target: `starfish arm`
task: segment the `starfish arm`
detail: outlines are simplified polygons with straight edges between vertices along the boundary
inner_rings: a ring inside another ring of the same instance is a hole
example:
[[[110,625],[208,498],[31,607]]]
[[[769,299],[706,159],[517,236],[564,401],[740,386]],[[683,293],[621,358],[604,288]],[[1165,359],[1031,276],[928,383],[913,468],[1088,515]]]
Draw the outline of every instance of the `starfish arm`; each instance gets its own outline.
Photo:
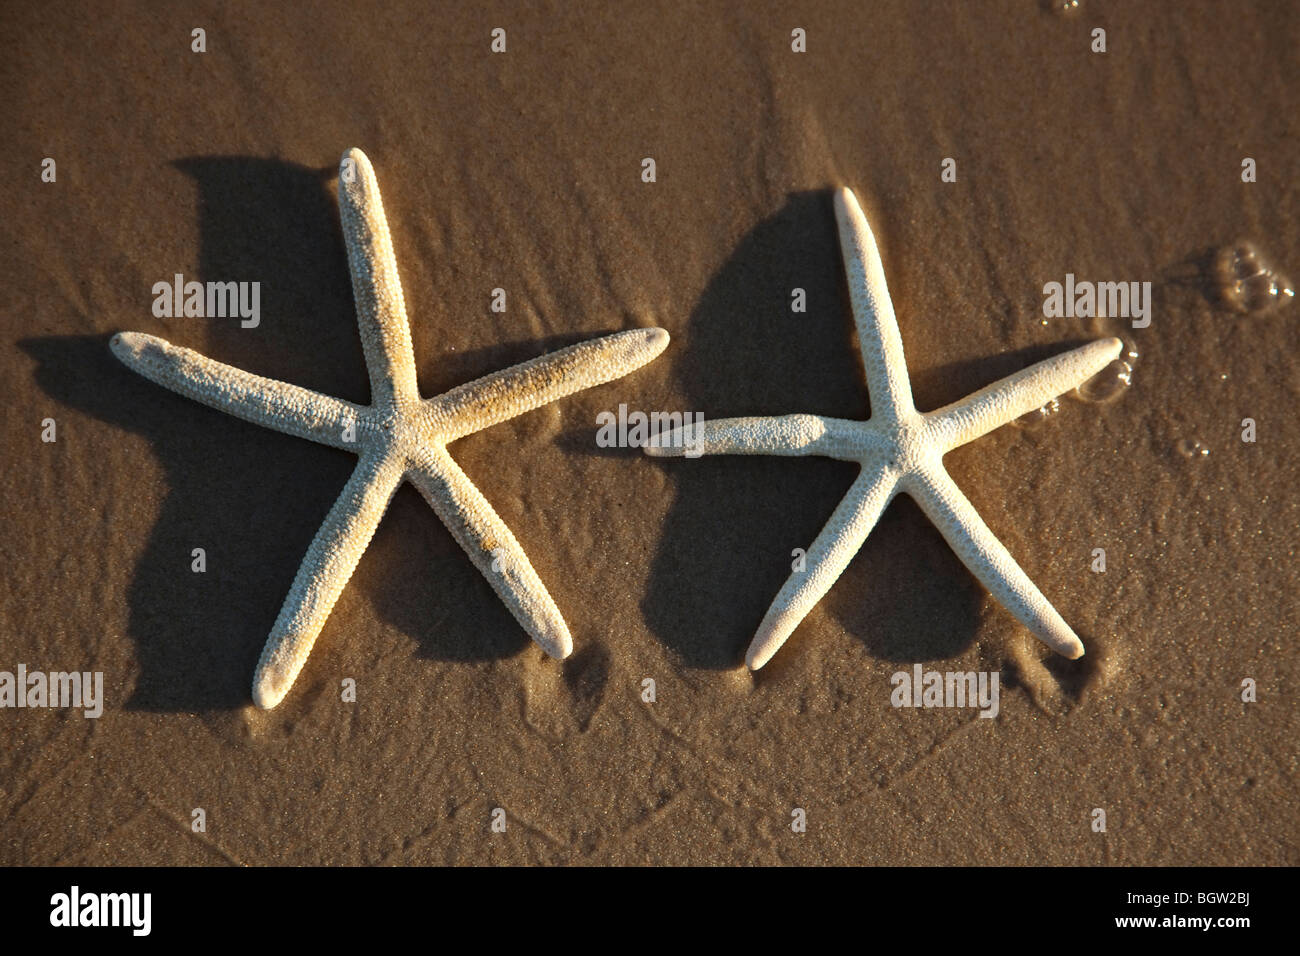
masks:
[[[848,287],[868,386],[873,418],[895,421],[907,416],[914,408],[901,339],[880,256],[872,231],[852,190],[843,187],[835,195],[835,210]]]
[[[363,457],[312,541],[269,636],[254,674],[253,693],[255,704],[264,709],[274,708],[290,690],[341,592],[352,575],[403,477],[400,463],[383,455]]]
[[[320,393],[279,381],[254,375],[145,333],[123,332],[115,335],[110,344],[112,351],[129,368],[151,381],[198,402],[255,424],[345,450],[356,451],[359,445],[344,439],[355,434],[355,427],[367,413],[367,409]]]
[[[775,417],[743,417],[688,423],[651,436],[643,448],[645,454],[656,457],[698,457],[702,455],[737,454],[790,456],[818,456],[856,460],[871,437],[869,433],[864,433],[860,423],[808,414],[795,414]]]
[[[806,553],[804,570],[794,572],[784,584],[766,614],[747,652],[746,663],[751,670],[760,669],[777,652],[803,619],[835,582],[861,547],[896,491],[897,483],[893,473],[882,463],[865,467]]]
[[[620,378],[648,363],[666,349],[670,335],[661,328],[645,328],[626,331],[586,341],[485,376],[424,402],[426,420],[438,426],[447,442],[514,417],[581,390]]]
[[[940,465],[913,474],[913,480],[903,483],[904,490],[913,497],[942,534],[959,558],[992,595],[1042,642],[1067,658],[1076,659],[1085,653],[1080,640],[983,521],[975,508]]]
[[[572,652],[572,637],[558,609],[527,557],[522,547],[486,499],[445,450],[426,450],[425,459],[407,473],[409,478],[528,634],[550,656],[562,660]]]
[[[372,404],[379,406],[418,402],[418,392],[412,343],[396,261],[375,173],[368,158],[360,149],[352,148],[344,153],[340,168],[339,191],[340,218],[349,262],[360,333],[372,389]]]
[[[925,415],[927,427],[945,452],[971,441],[1039,407],[1082,383],[1103,369],[1120,355],[1124,344],[1117,338],[1101,339],[1038,363],[1000,380],[957,402]]]

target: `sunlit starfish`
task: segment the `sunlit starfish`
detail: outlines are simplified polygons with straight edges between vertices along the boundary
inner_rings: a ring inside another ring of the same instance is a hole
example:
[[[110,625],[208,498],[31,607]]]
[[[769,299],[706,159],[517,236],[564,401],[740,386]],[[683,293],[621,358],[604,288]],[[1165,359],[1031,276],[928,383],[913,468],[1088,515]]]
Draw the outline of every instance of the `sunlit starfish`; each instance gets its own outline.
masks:
[[[572,652],[572,639],[563,618],[512,533],[446,450],[448,443],[588,387],[614,380],[649,362],[667,347],[669,333],[655,327],[631,330],[584,342],[480,378],[429,400],[419,397],[410,333],[393,249],[373,168],[360,149],[346,151],[340,167],[339,204],[362,342],[370,379],[372,404],[362,406],[272,379],[258,377],[143,333],[119,333],[111,340],[112,351],[131,369],[167,388],[244,420],[358,454],[359,464],[310,545],[257,665],[252,697],[261,708],[275,707],[290,689],[336,601],[353,572],[398,487],[407,479],[418,489],[526,631],[551,657],[564,658]]]
[[[862,471],[806,554],[805,570],[793,573],[775,598],[749,648],[745,662],[756,671],[770,659],[850,563],[892,498],[901,491],[913,497],[972,573],[1002,605],[1053,650],[1071,659],[1084,655],[1084,645],[983,522],[976,510],[942,467],[943,455],[1034,409],[1092,377],[1118,356],[1123,344],[1116,338],[1102,339],[1031,366],[935,412],[921,413],[914,408],[898,327],[874,237],[853,192],[843,188],[834,196],[839,235],[871,404],[871,418],[864,422],[802,414],[717,420],[670,431],[644,449],[651,455],[718,454],[818,455],[859,463]]]

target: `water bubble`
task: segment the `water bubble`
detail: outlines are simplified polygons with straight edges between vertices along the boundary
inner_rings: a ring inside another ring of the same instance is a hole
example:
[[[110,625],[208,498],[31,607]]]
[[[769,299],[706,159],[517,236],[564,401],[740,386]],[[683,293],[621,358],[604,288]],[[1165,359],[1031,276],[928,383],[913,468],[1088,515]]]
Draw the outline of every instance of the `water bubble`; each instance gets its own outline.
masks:
[[[1294,291],[1285,280],[1279,281],[1279,277],[1266,273],[1259,273],[1243,280],[1235,285],[1229,300],[1233,307],[1242,312],[1256,312],[1270,309],[1277,305],[1286,297],[1294,297]]]
[[[1100,372],[1078,386],[1076,390],[1079,396],[1086,401],[1096,403],[1105,403],[1115,400],[1131,385],[1133,370],[1130,363],[1122,359],[1116,359],[1110,363]]]
[[[1081,5],[1079,0],[1043,0],[1043,5],[1048,9],[1058,15],[1069,16],[1078,13]]]
[[[1058,399],[1053,398],[1042,406],[1013,420],[1012,424],[1024,428],[1031,428],[1038,425],[1058,412],[1060,407]]]
[[[1291,300],[1295,294],[1294,284],[1270,265],[1254,244],[1247,242],[1239,242],[1222,248],[1215,254],[1211,269],[1212,275],[1220,300],[1234,311],[1245,314],[1266,311]]]
[[[1204,444],[1197,440],[1193,439],[1182,439],[1177,444],[1177,451],[1183,456],[1189,458],[1197,458],[1204,457],[1209,455],[1209,449]]]

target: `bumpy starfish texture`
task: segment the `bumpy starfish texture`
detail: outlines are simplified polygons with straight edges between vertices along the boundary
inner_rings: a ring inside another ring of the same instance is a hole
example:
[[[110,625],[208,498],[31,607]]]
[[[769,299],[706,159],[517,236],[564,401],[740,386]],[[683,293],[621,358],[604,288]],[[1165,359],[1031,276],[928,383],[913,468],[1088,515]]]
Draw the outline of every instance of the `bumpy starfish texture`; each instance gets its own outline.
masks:
[[[578,391],[622,377],[655,358],[668,345],[669,333],[656,327],[631,330],[584,342],[480,378],[431,399],[418,395],[412,343],[394,254],[375,175],[367,156],[353,148],[342,157],[339,186],[340,212],[372,397],[370,406],[361,406],[286,383],[256,376],[143,333],[122,332],[112,338],[111,350],[132,370],[182,395],[250,422],[358,454],[360,462],[308,549],[265,646],[254,676],[253,697],[259,708],[274,708],[291,688],[336,601],[351,576],[398,487],[405,479],[415,486],[531,637],[551,656],[562,659],[572,652],[572,638],[563,618],[513,534],[447,451],[448,443]]]
[[[1026,368],[942,409],[922,414],[914,408],[898,327],[874,237],[854,194],[847,188],[836,192],[835,208],[851,300],[871,402],[871,418],[864,422],[805,414],[727,419],[674,429],[644,448],[655,456],[714,454],[818,455],[860,463],[860,474],[808,551],[804,570],[793,573],[775,598],[748,650],[746,664],[756,671],[772,657],[849,564],[894,496],[902,492],[914,498],[970,571],[1004,607],[1053,650],[1073,660],[1085,652],[1080,640],[993,534],[942,466],[943,455],[1038,407],[1092,377],[1118,356],[1123,346],[1118,338],[1102,339]]]

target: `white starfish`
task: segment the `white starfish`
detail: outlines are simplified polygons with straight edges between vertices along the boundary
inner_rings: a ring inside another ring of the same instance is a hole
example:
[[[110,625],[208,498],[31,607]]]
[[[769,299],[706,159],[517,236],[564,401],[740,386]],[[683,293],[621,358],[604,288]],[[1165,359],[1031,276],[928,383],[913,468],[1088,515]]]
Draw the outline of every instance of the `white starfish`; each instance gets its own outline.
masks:
[[[512,533],[446,450],[450,442],[586,388],[620,378],[650,361],[666,348],[669,333],[659,328],[635,329],[584,342],[489,375],[423,401],[418,393],[412,344],[393,249],[373,168],[361,150],[349,149],[340,164],[339,201],[360,330],[371,385],[372,405],[362,406],[279,381],[256,376],[146,334],[125,332],[113,336],[111,350],[130,368],[164,387],[250,422],[358,454],[360,462],[312,542],[267,641],[254,676],[253,695],[258,707],[273,708],[290,689],[337,599],[352,574],[399,485],[408,479],[420,492],[531,637],[551,656],[562,659],[572,652],[572,639],[564,620]]]
[[[776,596],[748,650],[746,661],[751,670],[765,665],[850,563],[892,498],[902,491],[915,499],[966,566],[994,597],[1054,651],[1074,660],[1084,654],[1083,644],[1005,549],[943,468],[943,455],[1036,408],[1093,376],[1119,355],[1123,344],[1116,338],[1102,339],[1029,367],[935,412],[921,413],[914,408],[899,331],[875,240],[851,189],[838,190],[835,205],[843,257],[871,403],[871,418],[864,422],[805,414],[718,420],[672,430],[644,449],[652,456],[718,454],[818,455],[860,463],[860,474],[806,554],[805,570],[793,573]]]

